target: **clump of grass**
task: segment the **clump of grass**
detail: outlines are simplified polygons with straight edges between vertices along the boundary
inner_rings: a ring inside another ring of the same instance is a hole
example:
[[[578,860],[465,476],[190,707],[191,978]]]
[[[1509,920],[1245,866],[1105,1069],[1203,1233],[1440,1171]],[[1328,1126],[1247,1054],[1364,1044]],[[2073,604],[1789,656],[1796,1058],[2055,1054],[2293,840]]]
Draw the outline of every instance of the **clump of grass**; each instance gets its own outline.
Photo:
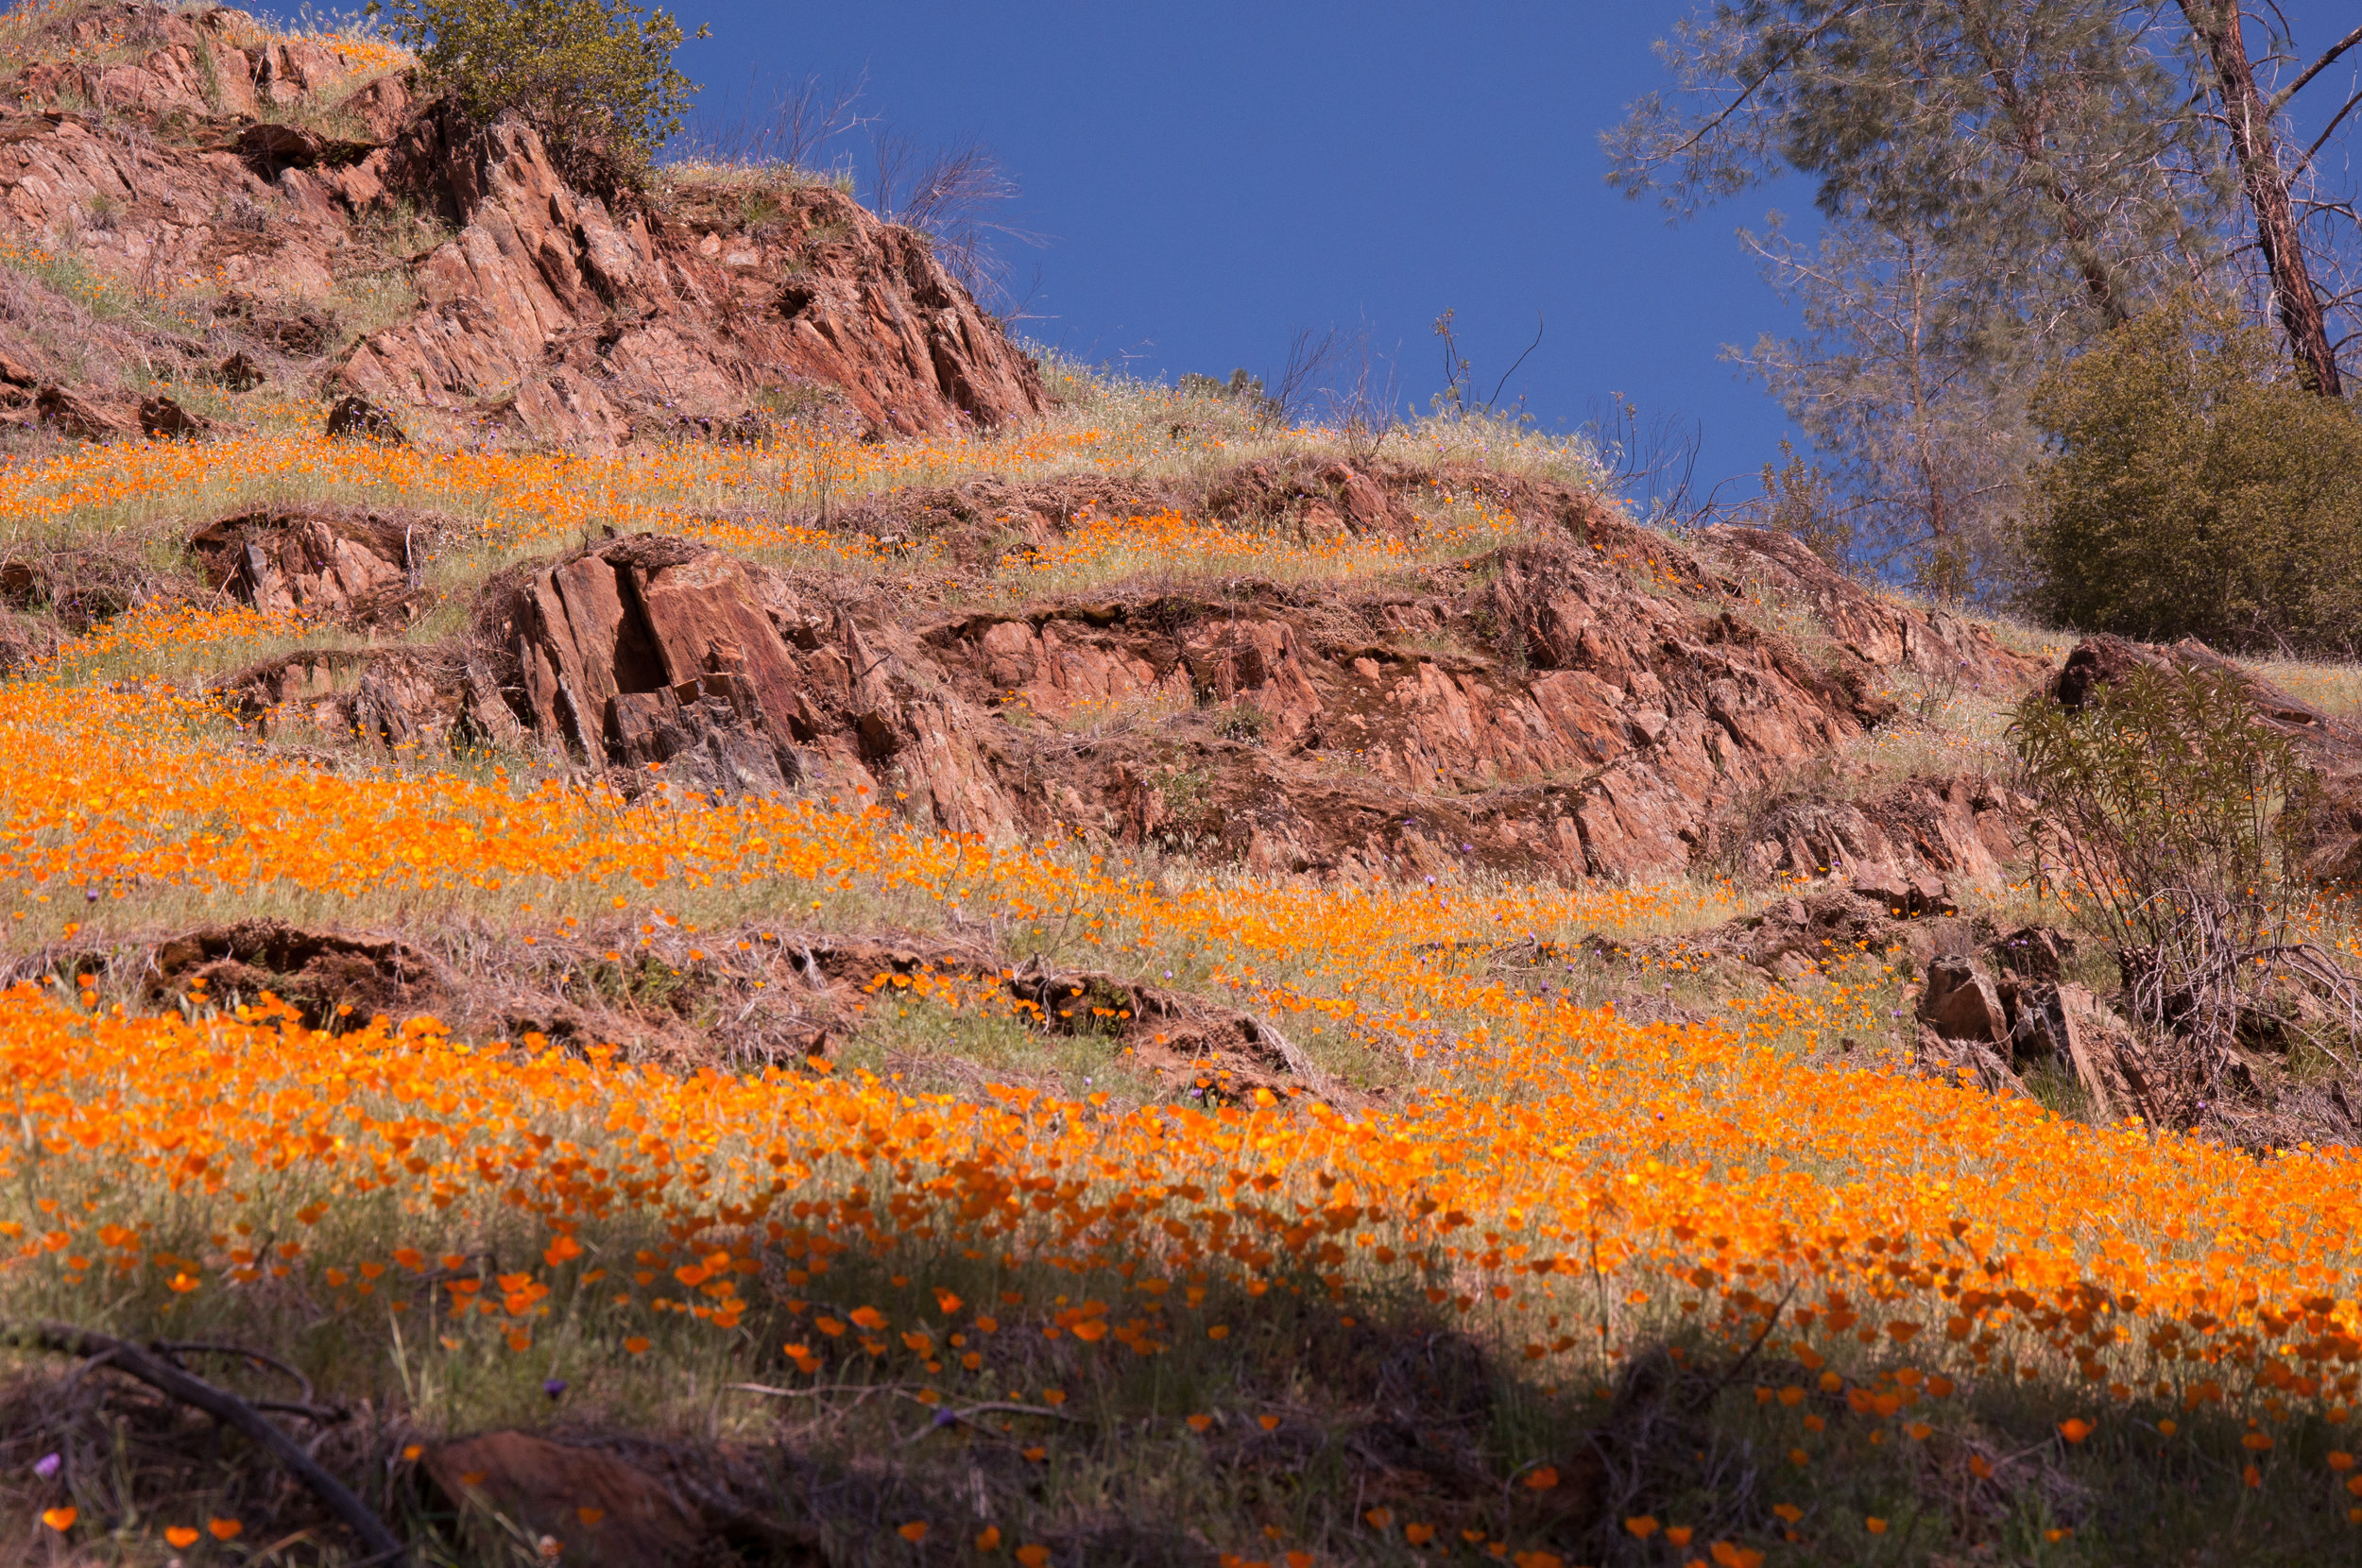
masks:
[[[2292,658],[2244,658],[2234,661],[2237,667],[2335,718],[2351,720],[2362,714],[2362,664],[2338,660],[2306,660]]]
[[[1136,466],[1147,477],[1206,480],[1221,469],[1263,458],[1309,456],[1367,465],[1383,462],[1427,466],[1484,468],[1507,475],[1557,482],[1598,493],[1607,490],[1606,472],[1593,446],[1579,435],[1549,435],[1518,421],[1478,413],[1436,414],[1386,424],[1381,435],[1335,425],[1288,423],[1275,417],[1264,403],[1230,396],[1219,388],[1172,388],[1106,366],[1087,366],[1040,345],[1028,345],[1040,363],[1044,384],[1053,405],[1048,430],[1094,432],[1094,450]],[[1076,469],[1052,466],[1039,474],[1046,479]]]

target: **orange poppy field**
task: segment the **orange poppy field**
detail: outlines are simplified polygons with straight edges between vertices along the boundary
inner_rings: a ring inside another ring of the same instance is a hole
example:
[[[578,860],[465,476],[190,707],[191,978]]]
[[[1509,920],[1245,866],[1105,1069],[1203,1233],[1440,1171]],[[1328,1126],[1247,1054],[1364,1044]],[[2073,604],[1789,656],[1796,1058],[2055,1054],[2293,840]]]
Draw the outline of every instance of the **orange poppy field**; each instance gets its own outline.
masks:
[[[2362,1475],[2343,1442],[2362,1381],[2356,1152],[2306,1146],[2257,1157],[2168,1128],[2097,1124],[1900,1068],[1907,957],[1841,951],[1797,982],[1716,988],[1676,960],[1599,997],[1584,940],[1689,931],[1761,906],[1769,893],[1712,879],[1647,886],[1179,874],[1107,844],[946,835],[868,798],[640,799],[522,758],[415,756],[332,765],[255,746],[198,679],[324,631],[231,604],[181,604],[106,620],[0,688],[0,910],[24,978],[0,997],[6,1313],[144,1338],[262,1343],[371,1409],[383,1473],[447,1435],[556,1419],[733,1443],[878,1391],[834,1436],[883,1457],[1009,1437],[1030,1514],[984,1518],[956,1487],[876,1485],[867,1515],[829,1539],[863,1560],[1044,1560],[1115,1491],[1155,1498],[1224,1565],[1494,1557],[1534,1568],[1599,1558],[1598,1508],[1616,1561],[1918,1561],[1982,1518],[2018,1561],[2133,1561],[2139,1537],[2098,1530],[2094,1486],[2154,1488],[2156,1518],[2276,1520],[2292,1551],[2362,1551]],[[1318,1070],[1285,1087],[1156,1080],[1087,1019],[1054,1036],[991,974],[924,965],[864,984],[862,1030],[893,1048],[755,1065],[650,1060],[614,1044],[483,1037],[348,1008],[313,1028],[279,998],[101,983],[104,955],[136,933],[249,915],[350,930],[476,930],[505,944],[609,944],[588,962],[683,975],[751,964],[829,930],[940,931],[988,921],[1016,950],[1214,997],[1311,1049]],[[873,497],[905,484],[1138,459],[1139,433],[1079,428],[987,443],[674,450],[621,460],[387,450],[296,435],[67,450],[0,475],[0,510],[19,532],[95,538],[284,494],[431,504],[473,530],[437,556],[457,581],[612,524],[842,571],[893,571],[880,546],[771,505],[820,468]],[[1484,1385],[1489,1493],[1390,1459],[1309,1480],[1289,1468],[1324,1409],[1319,1369],[1438,1341],[1463,1346]],[[1312,580],[1389,569],[1175,514],[1080,528],[1006,571],[1056,577],[1114,554]],[[1642,1440],[1616,1423],[1647,1376],[1695,1387],[1681,1441],[1728,1462],[1621,1491]],[[246,1493],[120,1525],[106,1560],[141,1561],[159,1540],[227,1561]],[[1500,526],[1473,512],[1433,549],[1473,553]],[[1219,1471],[1230,1486],[1156,1491],[1158,1478]],[[1536,956],[1513,975],[1482,959],[1513,941]],[[52,1503],[46,1531],[73,1535],[77,1507]]]

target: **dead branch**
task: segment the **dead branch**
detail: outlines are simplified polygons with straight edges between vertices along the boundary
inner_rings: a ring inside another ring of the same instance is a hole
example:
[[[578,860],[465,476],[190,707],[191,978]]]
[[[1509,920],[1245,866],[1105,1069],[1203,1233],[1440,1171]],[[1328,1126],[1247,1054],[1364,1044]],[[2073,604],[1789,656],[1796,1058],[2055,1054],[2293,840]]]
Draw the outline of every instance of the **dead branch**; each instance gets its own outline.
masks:
[[[149,1346],[152,1350],[170,1358],[178,1365],[181,1356],[189,1355],[212,1355],[243,1358],[256,1365],[275,1370],[294,1380],[300,1387],[302,1402],[308,1406],[317,1403],[316,1391],[309,1378],[295,1367],[275,1357],[240,1346],[210,1342],[182,1342],[158,1341]]]
[[[407,1558],[407,1547],[369,1508],[250,1404],[191,1374],[131,1343],[69,1324],[40,1322],[0,1326],[0,1343],[104,1362],[171,1398],[214,1417],[265,1449],[354,1533],[374,1561],[401,1561]]]
[[[1246,1014],[1247,1018],[1260,1036],[1275,1049],[1292,1073],[1323,1097],[1333,1096],[1336,1086],[1325,1071],[1265,1018],[1258,1014]]]
[[[1074,1423],[1088,1424],[1087,1419],[1048,1406],[1038,1406],[1008,1402],[988,1402],[955,1409],[933,1406],[935,1419],[902,1440],[905,1446],[916,1443],[934,1432],[954,1424],[978,1424],[973,1418],[985,1413],[1005,1413],[1047,1417]],[[897,1389],[901,1396],[923,1405],[929,1403],[916,1395]]]

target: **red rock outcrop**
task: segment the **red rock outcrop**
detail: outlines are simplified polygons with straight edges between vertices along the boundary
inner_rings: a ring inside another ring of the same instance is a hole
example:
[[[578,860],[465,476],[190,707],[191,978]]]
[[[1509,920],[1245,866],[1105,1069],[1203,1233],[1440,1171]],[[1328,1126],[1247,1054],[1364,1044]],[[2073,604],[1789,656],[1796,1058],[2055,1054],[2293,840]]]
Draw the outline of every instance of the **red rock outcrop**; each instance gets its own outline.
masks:
[[[1921,872],[1990,882],[2010,852],[1994,791],[1963,781],[1913,781],[1817,826],[1791,818],[1768,828],[1741,808],[1891,716],[1871,684],[1880,666],[1834,639],[1812,656],[1739,614],[1754,540],[1737,533],[1713,542],[1715,567],[1597,509],[1573,508],[1587,531],[1558,544],[1518,546],[1486,560],[1483,587],[1303,605],[1268,587],[1220,603],[1164,593],[930,621],[893,600],[814,591],[704,547],[647,537],[611,541],[541,568],[491,603],[479,639],[504,652],[512,704],[529,731],[593,764],[624,764],[725,745],[774,757],[778,779],[848,804],[901,801],[942,828],[997,836],[1064,827],[1128,842],[1153,841],[1275,873],[1433,875],[1451,867],[1649,878],[1736,853],[1742,867]],[[1993,681],[2031,680],[2036,672],[1964,622],[1903,607],[1885,625],[1904,643],[1896,661],[1939,656]],[[702,762],[690,776],[726,790],[762,787],[769,766],[731,778]],[[1617,562],[1653,551],[1659,570],[1642,576]]]
[[[426,125],[395,166],[428,171],[466,227],[415,268],[420,314],[371,335],[340,371],[341,382],[373,399],[464,412],[491,409],[531,435],[586,446],[618,445],[647,427],[665,433],[743,418],[758,393],[814,384],[837,389],[866,428],[898,435],[943,432],[1030,416],[1044,408],[1036,372],[911,231],[884,225],[828,184],[787,190],[778,215],[754,227],[725,217],[709,227],[663,213],[623,212],[563,186],[534,132],[511,121],[466,142]]]
[[[26,69],[14,84],[17,112],[0,117],[0,223],[46,247],[74,254],[123,284],[170,288],[201,281],[279,297],[322,297],[334,288],[355,210],[385,193],[357,167],[306,167],[238,150],[238,128],[265,109],[279,111],[302,102],[334,102],[359,123],[395,131],[411,107],[399,77],[369,83],[370,61],[309,40],[270,38],[249,18],[231,10],[178,12],[138,0],[77,14],[61,43],[81,54]],[[143,44],[145,56],[102,61],[87,57]],[[135,126],[154,132],[169,122],[177,134],[125,134]]]
[[[354,744],[393,755],[443,756],[487,749],[515,749],[527,739],[486,665],[469,650],[446,645],[369,650],[301,650],[224,676],[214,690],[257,734],[281,741]]]
[[[318,507],[268,509],[217,520],[194,535],[188,541],[211,586],[267,612],[299,611],[352,624],[403,624],[426,603],[418,582],[430,545],[448,524],[442,520]]]
[[[336,324],[316,306],[351,274],[382,278],[388,262],[365,242],[361,221],[402,205],[440,215],[457,233],[423,255],[396,261],[420,297],[417,313],[372,333],[330,369],[331,387],[583,449],[609,449],[638,436],[761,431],[769,407],[837,407],[839,421],[881,434],[942,433],[1031,416],[1045,406],[1036,369],[910,230],[882,224],[829,184],[783,185],[753,203],[660,180],[648,196],[613,207],[566,187],[533,131],[514,122],[468,135],[414,100],[406,73],[385,71],[383,54],[270,35],[238,11],[172,11],[144,0],[78,12],[51,42],[68,56],[24,70],[13,83],[16,112],[0,112],[0,229],[80,258],[121,285],[167,291],[202,281],[224,290],[216,315],[268,350],[305,358],[336,349]],[[195,341],[178,346],[197,374],[222,358]],[[81,420],[90,439],[130,432],[133,421]],[[272,314],[299,308],[302,332],[274,333]]]
[[[1704,530],[1698,542],[1705,558],[1791,602],[1810,608],[1827,634],[1873,669],[1904,668],[1952,677],[1973,690],[1993,683],[2011,690],[2023,689],[2038,664],[2001,648],[1982,627],[1961,616],[1865,592],[1861,587],[1841,575],[1793,537],[1764,530],[1723,526]]]
[[[61,99],[105,112],[199,121],[221,115],[245,116],[317,103],[336,89],[365,89],[376,58],[314,38],[274,36],[246,12],[225,8],[172,9],[145,0],[118,0],[113,4],[78,8],[26,42],[37,51],[44,42],[62,58],[31,63],[16,79],[16,93],[28,104],[55,107]],[[382,94],[371,94],[355,111],[378,108]]]

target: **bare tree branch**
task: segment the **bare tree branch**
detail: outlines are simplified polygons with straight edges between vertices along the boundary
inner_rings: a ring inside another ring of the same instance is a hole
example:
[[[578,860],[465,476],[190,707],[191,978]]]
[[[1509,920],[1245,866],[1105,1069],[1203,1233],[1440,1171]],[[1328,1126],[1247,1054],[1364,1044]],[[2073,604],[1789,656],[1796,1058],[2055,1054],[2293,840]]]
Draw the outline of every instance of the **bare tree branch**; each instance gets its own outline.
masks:
[[[1332,327],[1315,340],[1309,328],[1294,332],[1285,364],[1267,395],[1278,410],[1281,420],[1292,423],[1317,386],[1324,372],[1342,351],[1338,331]]]
[[[930,151],[902,133],[885,131],[873,138],[868,203],[882,220],[916,230],[931,240],[938,259],[974,297],[1000,298],[1005,295],[1007,265],[995,247],[1002,240],[1032,247],[1045,243],[1041,236],[984,215],[1018,196],[1019,188],[986,147],[973,141]]]
[[[2348,50],[2362,41],[2362,26],[2357,26],[2321,55],[2304,71],[2268,101],[2266,113],[2277,116],[2298,92]]]
[[[783,166],[813,173],[819,172],[830,145],[869,122],[858,111],[866,78],[829,82],[814,75],[781,86],[762,108],[745,107],[728,126],[717,130],[700,130],[674,144],[685,157],[727,163]],[[748,105],[759,101],[759,77],[749,77]]]
[[[2338,126],[2357,105],[2362,105],[2362,91],[2356,91],[2330,120],[2321,133],[2296,162],[2291,174],[2304,170],[2336,131]]]
[[[1545,331],[1545,321],[1537,312],[1537,331],[1534,338],[1507,369],[1497,383],[1495,391],[1482,406],[1488,412],[1497,406],[1500,396],[1508,382],[1540,344]]]

